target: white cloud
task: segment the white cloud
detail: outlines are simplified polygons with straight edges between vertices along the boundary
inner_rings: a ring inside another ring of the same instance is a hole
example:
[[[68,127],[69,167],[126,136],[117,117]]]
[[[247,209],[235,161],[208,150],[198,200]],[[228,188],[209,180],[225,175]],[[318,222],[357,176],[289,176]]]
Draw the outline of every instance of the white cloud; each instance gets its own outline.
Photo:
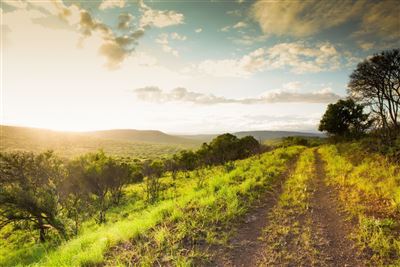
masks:
[[[78,46],[84,46],[85,40],[94,35],[99,40],[98,53],[107,59],[106,66],[112,69],[116,68],[129,56],[133,53],[137,45],[137,40],[144,35],[144,30],[140,28],[135,29],[130,27],[129,23],[132,17],[128,15],[121,14],[119,20],[123,19],[125,34],[117,34],[107,25],[101,21],[93,18],[90,12],[73,4],[69,6],[65,6],[61,0],[45,1],[37,1],[31,0],[27,2],[29,6],[18,5],[17,11],[22,11],[29,15],[31,22],[47,28],[53,28],[57,27],[63,30],[68,30],[75,33],[79,37]],[[35,19],[49,19],[40,23],[36,23]],[[4,20],[8,23],[14,23],[10,20]],[[8,17],[11,16],[12,12],[8,12]],[[24,29],[20,31],[26,32]]]
[[[80,11],[81,17],[79,25],[80,30],[85,38],[94,34],[92,33],[100,34],[104,42],[100,45],[99,53],[108,59],[107,66],[111,69],[118,68],[121,63],[133,52],[136,46],[138,39],[144,35],[144,30],[140,28],[138,29],[126,29],[130,31],[126,34],[117,36],[108,26],[101,22],[95,19],[93,19],[89,12],[84,10]]]
[[[222,28],[219,30],[223,32],[228,32],[230,30],[231,26],[226,26]]]
[[[208,60],[201,61],[198,65],[198,70],[207,74],[220,77],[247,77],[256,72],[260,71],[264,69],[266,63],[265,58],[265,51],[263,48],[259,48],[248,54],[238,59]]]
[[[364,10],[361,14],[361,24],[359,29],[352,35],[358,39],[362,39],[364,43],[368,42],[363,39],[371,40],[369,39],[377,39],[376,36],[377,35],[385,41],[394,42],[397,46],[400,45],[400,6],[398,2],[390,0],[384,0],[380,1],[372,1],[367,5],[364,6]]]
[[[241,9],[237,9],[235,10],[230,10],[225,13],[228,15],[233,16],[240,17],[242,16],[243,12]]]
[[[274,69],[289,68],[291,72],[298,74],[307,73],[336,70],[340,67],[340,56],[335,47],[331,44],[327,42],[318,44],[315,46],[310,46],[303,42],[296,42],[294,43],[281,43],[269,48],[267,52],[268,56],[268,61],[267,65],[269,69]]]
[[[232,26],[232,28],[236,29],[240,28],[244,28],[247,27],[247,23],[246,23],[242,21],[239,22]]]
[[[220,29],[220,31],[225,32],[227,32],[231,30],[232,29],[237,29],[244,28],[248,26],[248,24],[242,21],[240,21],[238,22],[232,26],[226,26]]]
[[[288,35],[298,37],[303,37],[312,35],[326,29],[341,25],[350,21],[357,29],[352,36],[358,39],[369,38],[378,36],[382,39],[399,44],[398,39],[400,38],[399,23],[400,6],[397,1],[390,0],[374,1],[361,0],[357,1],[342,0],[330,1],[311,0],[305,1],[270,1],[258,0],[252,6],[250,13],[251,18],[257,22],[265,34],[284,35]]]
[[[296,91],[300,89],[302,85],[302,83],[297,81],[292,81],[294,82],[289,82],[282,85],[282,88],[289,91]]]
[[[100,10],[103,10],[113,8],[117,8],[115,7],[121,8],[125,7],[126,3],[125,0],[104,0],[99,7]]]
[[[187,89],[179,87],[174,89],[169,92],[163,92],[160,88],[156,87],[143,87],[145,88],[140,88],[133,90],[137,98],[143,101],[152,102],[164,103],[169,102],[190,102],[198,104],[208,105],[212,104],[229,103],[232,101],[223,97],[218,97],[211,94],[207,95],[205,94],[188,91]]]
[[[353,56],[348,51],[341,55],[332,44],[328,42],[320,43],[315,45],[311,45],[304,42],[295,42],[293,43],[280,43],[269,48],[260,48],[250,53],[239,58],[213,60],[209,59],[203,61],[198,64],[198,70],[207,74],[220,77],[248,77],[253,74],[268,69],[287,69],[291,72],[296,74],[313,73],[336,70],[342,67],[341,61],[348,61],[355,60]],[[344,59],[343,55],[347,56]]]
[[[267,35],[251,36],[252,35],[242,34],[238,37],[227,37],[230,39],[235,43],[241,45],[245,45],[249,46],[253,45],[257,43],[263,42],[267,39]]]
[[[160,34],[156,40],[156,43],[160,44],[164,52],[169,53],[177,57],[179,56],[179,54],[178,50],[175,49],[170,46],[170,44],[169,40],[171,39],[173,40],[184,41],[188,38],[186,36],[178,34],[179,33],[174,32],[169,34],[165,33]]]
[[[196,33],[200,33],[204,30],[202,28],[198,28],[195,30]]]
[[[184,20],[184,15],[175,11],[161,10],[157,10],[151,9],[147,7],[144,11],[142,16],[140,20],[140,23],[141,27],[152,26],[159,28],[162,28],[175,25],[183,24]]]
[[[340,96],[332,92],[331,88],[324,88],[320,90],[309,93],[302,93],[297,91],[299,87],[298,83],[290,83],[285,86],[291,87],[269,91],[258,97],[252,98],[235,99],[218,96],[211,94],[206,94],[190,91],[185,88],[176,88],[170,91],[164,91],[157,87],[153,86],[135,89],[134,92],[135,96],[141,101],[158,103],[177,102],[187,102],[202,105],[229,104],[242,104],[247,105],[256,104],[279,103],[330,103],[338,100]]]
[[[265,1],[259,0],[252,6],[251,15],[255,21],[259,23],[262,30],[267,34],[286,35],[291,35],[299,37],[308,36],[318,32],[323,29],[338,25],[343,23],[359,12],[365,1],[350,1],[346,0],[330,1],[321,1],[317,0],[303,1]]]
[[[373,42],[369,42],[362,41],[358,42],[359,47],[363,50],[366,51],[370,50],[375,47],[375,44]]]
[[[167,27],[168,26],[182,24],[184,19],[184,18],[183,14],[178,13],[174,11],[166,11],[146,10],[140,21],[142,26],[152,25],[159,28]]]
[[[170,34],[170,38],[174,40],[184,41],[188,38],[184,35],[180,35],[179,33],[175,32],[174,32]]]
[[[128,30],[130,28],[130,24],[134,18],[131,14],[127,13],[121,13],[118,17],[118,29],[123,30]]]
[[[289,89],[282,89],[270,91],[263,94],[261,98],[254,101],[269,103],[274,103],[291,102],[298,103],[302,102],[309,103],[329,103],[337,101],[341,97],[334,93],[331,88],[324,88],[320,90],[309,93],[303,93],[299,92],[298,88],[294,89],[293,88]]]

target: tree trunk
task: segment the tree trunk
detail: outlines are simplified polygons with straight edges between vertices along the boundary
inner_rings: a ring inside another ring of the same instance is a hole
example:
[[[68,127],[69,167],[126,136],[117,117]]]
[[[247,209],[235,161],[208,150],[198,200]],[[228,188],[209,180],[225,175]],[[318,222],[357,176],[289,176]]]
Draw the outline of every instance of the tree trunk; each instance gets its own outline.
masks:
[[[40,216],[38,219],[39,235],[39,237],[40,243],[44,243],[46,241],[45,234],[45,229],[42,218]]]

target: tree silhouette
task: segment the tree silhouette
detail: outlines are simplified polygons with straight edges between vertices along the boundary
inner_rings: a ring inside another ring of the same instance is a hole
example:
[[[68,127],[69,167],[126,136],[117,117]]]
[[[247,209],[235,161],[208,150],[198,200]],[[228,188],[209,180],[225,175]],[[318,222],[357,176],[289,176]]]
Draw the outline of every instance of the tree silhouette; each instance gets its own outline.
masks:
[[[400,57],[400,49],[392,49],[394,50],[384,51],[358,64],[356,70],[351,74],[348,89],[350,96],[355,100],[367,106],[375,116],[381,127],[388,133],[399,134],[400,130]]]

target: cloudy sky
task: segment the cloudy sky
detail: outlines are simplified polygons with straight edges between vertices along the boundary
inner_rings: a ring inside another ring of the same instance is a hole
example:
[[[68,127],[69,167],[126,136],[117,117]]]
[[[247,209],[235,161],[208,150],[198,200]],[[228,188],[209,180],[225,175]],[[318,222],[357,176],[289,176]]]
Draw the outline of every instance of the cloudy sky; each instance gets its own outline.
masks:
[[[358,62],[382,50],[400,46],[400,5],[392,0],[381,1],[321,0],[296,1],[196,0],[153,1],[129,0],[79,1],[65,0],[1,0],[1,124],[30,126],[63,130],[89,130],[119,128],[156,129],[172,133],[209,133],[244,130],[287,130],[316,131],[317,124],[327,105],[345,95],[349,75]]]

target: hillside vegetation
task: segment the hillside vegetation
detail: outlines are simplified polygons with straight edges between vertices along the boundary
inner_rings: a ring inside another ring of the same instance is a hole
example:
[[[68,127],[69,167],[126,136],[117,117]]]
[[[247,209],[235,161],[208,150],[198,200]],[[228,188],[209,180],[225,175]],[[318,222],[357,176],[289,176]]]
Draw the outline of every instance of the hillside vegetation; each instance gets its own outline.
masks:
[[[258,234],[259,246],[240,249],[230,256],[234,263],[237,256],[245,259],[249,265],[275,265],[300,264],[323,266],[337,266],[349,262],[356,266],[398,266],[400,251],[400,217],[400,167],[381,155],[365,152],[358,142],[332,145],[321,145],[311,144],[312,148],[284,143],[283,147],[245,159],[231,161],[240,156],[233,147],[227,150],[231,142],[239,142],[231,135],[223,135],[194,152],[183,152],[164,162],[164,171],[160,172],[158,161],[137,163],[132,171],[137,180],[129,180],[121,189],[118,201],[114,202],[114,194],[106,195],[110,204],[104,212],[103,223],[98,215],[99,195],[93,194],[89,203],[82,202],[76,207],[95,211],[82,217],[74,235],[73,217],[64,217],[62,208],[59,215],[67,224],[68,239],[64,239],[53,229],[46,229],[46,242],[39,242],[35,227],[29,228],[20,223],[7,225],[0,230],[1,241],[0,266],[28,265],[33,266],[91,266],[95,265],[116,266],[150,266],[157,265],[180,266],[206,266],[222,262],[226,266],[233,266],[232,262],[220,257],[241,243],[235,239],[242,227],[251,227],[252,219],[242,219],[256,217],[265,222],[264,230]],[[113,160],[101,154],[90,154],[73,162],[87,164],[90,176],[92,166],[114,166]],[[252,211],[268,192],[277,194],[278,200],[264,218]],[[287,175],[282,175],[294,164],[293,171]],[[292,138],[285,141],[298,143],[300,139]],[[123,171],[125,165],[114,165],[118,170]],[[282,191],[276,191],[276,184],[282,184]],[[201,165],[209,159],[216,164]],[[222,148],[226,153],[212,154]],[[107,173],[107,168],[95,171]],[[69,212],[75,207],[71,204]],[[197,158],[195,162],[189,160]]]
[[[338,188],[338,195],[343,207],[348,213],[350,217],[355,219],[357,223],[353,235],[359,247],[364,250],[370,255],[371,264],[379,266],[393,264],[396,266],[400,266],[400,166],[396,164],[391,163],[381,155],[365,153],[358,143],[347,144],[335,146],[324,146],[319,149],[326,163],[326,170],[327,174],[326,183]]]
[[[272,185],[286,167],[287,162],[302,150],[301,146],[277,150],[224,166],[200,169],[190,172],[179,172],[175,179],[168,173],[159,180],[163,189],[157,201],[152,204],[147,202],[146,181],[124,188],[125,196],[122,204],[111,209],[108,213],[107,224],[98,225],[93,218],[85,222],[79,235],[66,242],[57,242],[40,244],[36,243],[32,236],[21,231],[10,233],[11,228],[2,229],[2,250],[0,258],[0,265],[12,266],[19,264],[30,264],[42,266],[70,266],[85,265],[105,262],[111,266],[121,263],[137,263],[144,264],[169,263],[173,265],[191,264],[199,260],[203,261],[208,258],[198,246],[202,244],[217,244],[226,239],[226,235],[230,230],[229,224],[238,216],[244,214],[254,200]]]

